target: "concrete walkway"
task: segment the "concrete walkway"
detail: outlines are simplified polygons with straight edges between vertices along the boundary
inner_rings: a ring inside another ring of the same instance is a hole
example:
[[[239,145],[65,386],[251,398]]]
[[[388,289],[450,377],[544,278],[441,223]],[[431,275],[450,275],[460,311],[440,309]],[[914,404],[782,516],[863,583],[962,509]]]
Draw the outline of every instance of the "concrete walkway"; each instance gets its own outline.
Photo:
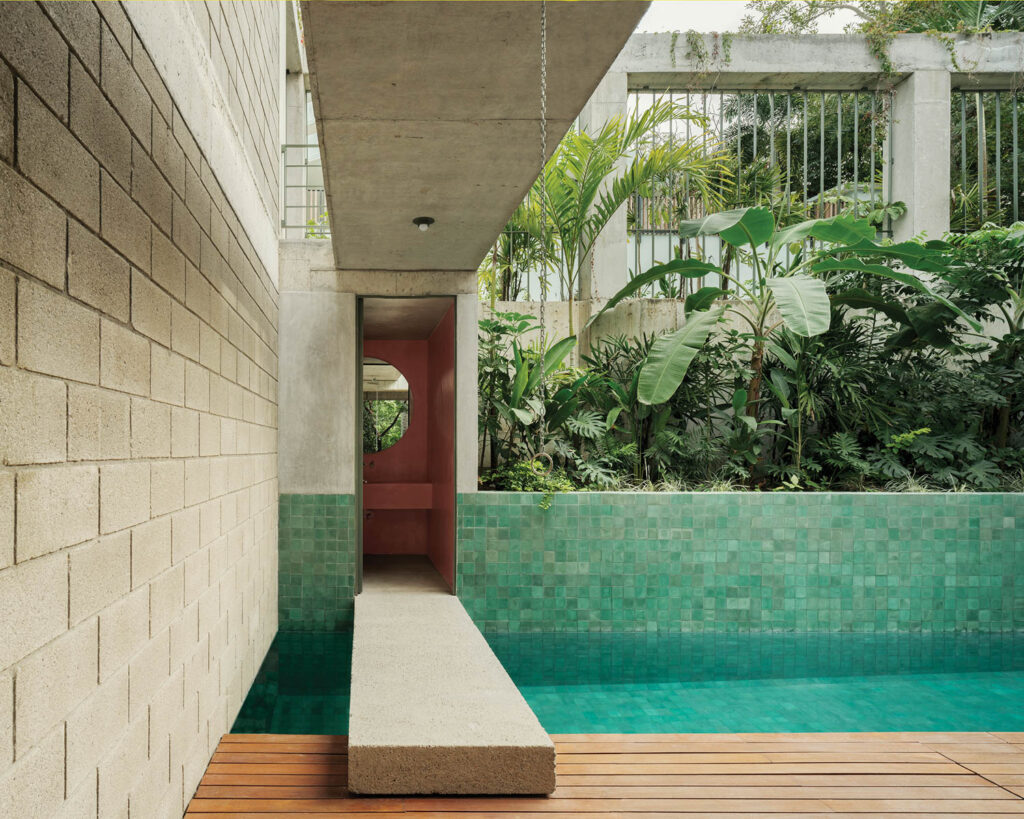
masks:
[[[425,558],[366,558],[363,592],[356,598],[348,755],[348,791],[367,794],[548,794],[555,788],[555,750],[552,742],[462,606]]]

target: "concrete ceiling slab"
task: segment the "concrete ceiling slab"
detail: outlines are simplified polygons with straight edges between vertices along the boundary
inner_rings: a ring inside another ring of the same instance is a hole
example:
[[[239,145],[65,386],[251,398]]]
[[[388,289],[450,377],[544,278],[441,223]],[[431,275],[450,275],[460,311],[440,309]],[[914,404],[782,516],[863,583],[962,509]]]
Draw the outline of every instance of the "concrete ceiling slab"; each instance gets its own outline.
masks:
[[[331,2],[308,0],[302,3],[303,27],[322,154],[336,265],[349,270],[474,270],[539,173],[539,50],[540,10],[538,2]],[[548,2],[548,153],[552,152],[642,17],[649,3],[620,0],[613,2]],[[428,215],[437,221],[425,235],[416,229],[411,220]]]
[[[450,297],[423,297],[421,298],[367,298],[363,300],[363,338],[369,340],[414,340],[427,339],[455,301]]]

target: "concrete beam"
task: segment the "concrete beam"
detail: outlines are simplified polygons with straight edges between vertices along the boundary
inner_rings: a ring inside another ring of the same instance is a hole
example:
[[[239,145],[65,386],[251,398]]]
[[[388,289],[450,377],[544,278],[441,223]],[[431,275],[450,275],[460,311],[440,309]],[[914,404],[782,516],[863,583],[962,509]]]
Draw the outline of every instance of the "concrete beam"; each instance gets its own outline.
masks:
[[[540,3],[515,2],[334,3],[305,0],[302,9],[312,92],[319,128],[335,256],[338,268],[361,270],[474,270],[540,171]],[[649,4],[631,1],[548,3],[548,153],[552,152],[624,44]],[[417,231],[411,221],[421,215],[437,220],[427,233]]]
[[[547,794],[555,788],[555,750],[552,742],[462,606],[425,558],[366,558],[363,590],[355,602],[348,758],[349,791],[367,794]]]
[[[952,73],[952,87],[1011,89],[1024,69],[1024,33],[1003,32],[985,35],[955,36],[953,40],[959,71],[952,64],[944,43],[925,34],[902,34],[891,43],[890,54],[896,76],[886,77],[863,35],[822,34],[811,36],[781,35],[702,35],[704,57],[697,56],[683,33],[642,33],[631,36],[610,71],[628,73],[630,89],[668,90],[711,89],[844,90],[883,88],[901,81],[914,71],[933,70]]]

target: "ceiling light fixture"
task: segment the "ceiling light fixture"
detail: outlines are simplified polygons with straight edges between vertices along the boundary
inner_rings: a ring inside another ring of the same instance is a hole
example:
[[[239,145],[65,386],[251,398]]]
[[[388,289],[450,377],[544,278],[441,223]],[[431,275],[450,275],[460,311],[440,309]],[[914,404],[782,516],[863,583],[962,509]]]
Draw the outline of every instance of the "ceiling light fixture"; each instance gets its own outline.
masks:
[[[412,223],[418,227],[421,232],[426,232],[435,221],[432,217],[424,216],[413,218]]]

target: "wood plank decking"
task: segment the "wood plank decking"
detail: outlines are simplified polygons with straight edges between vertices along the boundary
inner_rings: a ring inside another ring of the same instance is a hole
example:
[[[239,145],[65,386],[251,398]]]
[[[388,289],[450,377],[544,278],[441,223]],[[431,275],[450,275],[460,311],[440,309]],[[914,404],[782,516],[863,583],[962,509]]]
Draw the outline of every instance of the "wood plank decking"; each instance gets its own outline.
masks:
[[[231,734],[223,736],[186,814],[193,819],[379,818],[384,814],[400,814],[417,819],[444,816],[477,819],[580,817],[607,819],[613,816],[664,818],[685,814],[717,817],[798,816],[802,818],[851,816],[1004,817],[1024,814],[1024,733],[841,734],[557,735],[558,787],[551,797],[356,797],[346,792],[346,740],[345,736]]]

